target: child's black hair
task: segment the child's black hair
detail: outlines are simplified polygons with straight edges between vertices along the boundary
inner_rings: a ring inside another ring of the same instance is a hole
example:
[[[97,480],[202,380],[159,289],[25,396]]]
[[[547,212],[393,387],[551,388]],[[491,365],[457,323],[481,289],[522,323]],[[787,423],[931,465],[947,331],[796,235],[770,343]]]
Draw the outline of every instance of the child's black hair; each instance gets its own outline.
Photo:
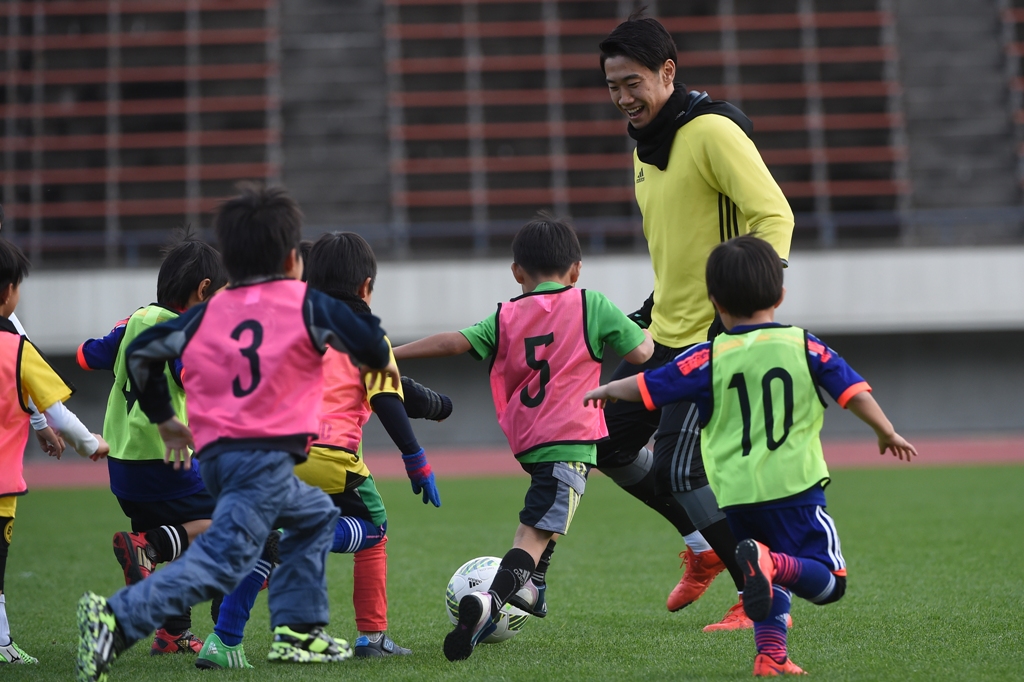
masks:
[[[783,284],[783,267],[779,255],[768,242],[751,234],[734,238],[719,245],[712,250],[706,265],[706,277],[708,293],[726,312],[738,317],[749,317],[758,311],[772,308],[782,296]]]
[[[181,232],[178,242],[167,249],[158,274],[157,285],[157,303],[165,307],[181,311],[187,307],[191,294],[197,290],[203,280],[210,279],[208,295],[211,295],[227,283],[227,273],[218,253],[213,247],[197,239],[190,229],[186,228]]]
[[[604,70],[606,60],[611,57],[622,56],[641,64],[653,72],[658,73],[666,61],[671,60],[678,65],[677,48],[671,35],[660,22],[652,18],[643,16],[645,8],[640,8],[624,22],[620,24],[599,44],[601,69]]]
[[[18,246],[0,237],[0,291],[4,290],[11,284],[19,286],[30,270],[31,265],[28,259]]]
[[[242,184],[239,195],[223,202],[215,219],[215,227],[223,261],[232,282],[239,283],[251,279],[284,274],[284,263],[290,251],[298,248],[301,237],[302,214],[297,204],[283,187],[265,187],[254,184]]]
[[[321,291],[335,298],[346,301],[360,300],[358,294],[359,287],[369,278],[371,292],[377,275],[377,263],[373,250],[367,241],[358,234],[350,232],[336,232],[322,235],[313,245],[306,264],[307,282],[310,287]]]
[[[307,282],[308,272],[305,266],[309,260],[309,255],[313,245],[313,241],[306,239],[304,239],[299,242],[298,252],[304,264],[302,279],[302,281]]]
[[[514,262],[524,269],[528,274],[534,277],[549,275],[564,275],[573,264],[582,260],[582,251],[576,233],[567,222],[557,219],[545,212],[539,212],[535,218],[521,228],[514,237],[512,247]]]

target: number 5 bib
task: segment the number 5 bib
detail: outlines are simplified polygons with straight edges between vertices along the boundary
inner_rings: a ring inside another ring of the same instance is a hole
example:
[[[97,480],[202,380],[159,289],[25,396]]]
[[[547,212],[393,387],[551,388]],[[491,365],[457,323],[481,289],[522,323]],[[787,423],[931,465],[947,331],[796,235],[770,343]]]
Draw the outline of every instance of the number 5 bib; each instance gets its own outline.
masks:
[[[303,314],[306,285],[299,281],[282,279],[228,289],[217,294],[210,300],[197,329],[182,353],[183,377],[190,426],[193,432],[197,452],[220,439],[271,439],[299,436],[313,439],[318,429],[323,387],[321,352],[313,345]]]
[[[703,462],[711,486],[721,507],[772,501],[800,493],[829,478],[819,437],[825,406],[810,370],[805,331],[795,327],[767,327],[736,334],[722,334],[714,339],[711,356],[713,412],[702,433]]]
[[[516,457],[539,447],[560,444],[590,444],[606,438],[608,434],[602,411],[583,407],[582,399],[585,392],[599,385],[601,364],[589,347],[586,325],[586,301],[584,289],[568,288],[525,294],[499,306],[496,318],[497,346],[490,372],[490,382],[498,420]]]

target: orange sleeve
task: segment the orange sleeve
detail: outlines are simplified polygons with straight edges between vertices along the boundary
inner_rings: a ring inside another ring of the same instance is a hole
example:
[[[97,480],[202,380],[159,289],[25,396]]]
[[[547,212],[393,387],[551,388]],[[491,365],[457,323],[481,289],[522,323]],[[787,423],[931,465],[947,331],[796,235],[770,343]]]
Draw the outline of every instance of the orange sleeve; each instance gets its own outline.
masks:
[[[641,371],[637,376],[638,387],[645,406],[648,410],[653,411],[657,409],[653,402],[645,381],[644,375]]]
[[[856,395],[865,391],[869,392],[873,391],[866,381],[862,381],[848,387],[839,397],[836,402],[840,407],[845,408],[850,399]]]
[[[85,358],[83,350],[84,344],[82,344],[78,347],[76,356],[78,365],[85,370],[91,370]]]

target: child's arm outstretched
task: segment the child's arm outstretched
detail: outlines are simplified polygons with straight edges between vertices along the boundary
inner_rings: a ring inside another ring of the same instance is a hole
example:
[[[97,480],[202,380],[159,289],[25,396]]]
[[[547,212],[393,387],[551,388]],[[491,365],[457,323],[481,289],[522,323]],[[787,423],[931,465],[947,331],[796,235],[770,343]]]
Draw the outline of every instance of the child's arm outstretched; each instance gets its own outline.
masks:
[[[873,397],[869,392],[863,391],[850,398],[845,407],[867,424],[872,427],[877,436],[880,453],[884,455],[887,450],[891,450],[892,454],[902,460],[906,457],[906,461],[910,461],[911,456],[916,456],[917,452],[913,445],[896,433],[893,426]]]
[[[584,397],[584,407],[592,403],[595,408],[603,409],[606,403],[621,400],[629,402],[642,402],[642,397],[637,377],[634,375],[610,382],[586,393]]]
[[[460,332],[445,332],[432,335],[394,348],[394,355],[396,360],[402,360],[416,358],[445,357],[458,355],[471,351],[471,345],[468,339]]]

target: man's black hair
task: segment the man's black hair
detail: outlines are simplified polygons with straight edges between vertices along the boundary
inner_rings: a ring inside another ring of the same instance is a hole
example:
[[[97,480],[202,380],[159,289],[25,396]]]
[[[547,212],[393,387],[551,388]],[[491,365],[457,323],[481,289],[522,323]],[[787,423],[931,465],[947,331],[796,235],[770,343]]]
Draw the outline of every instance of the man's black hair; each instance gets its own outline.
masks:
[[[187,307],[190,296],[197,290],[203,280],[210,279],[210,284],[206,294],[211,295],[227,283],[227,273],[218,253],[213,247],[197,239],[187,227],[181,234],[179,241],[167,250],[158,274],[157,285],[157,304],[180,311]]]
[[[336,298],[345,299],[351,296],[358,296],[358,289],[368,277],[371,291],[377,274],[377,263],[373,250],[367,241],[358,234],[350,232],[336,232],[322,235],[313,245],[306,264],[307,282],[310,287],[321,291]]]
[[[303,282],[307,281],[308,273],[307,269],[305,266],[309,260],[309,255],[313,245],[313,241],[306,239],[304,239],[299,242],[298,252],[304,264],[302,279]]]
[[[582,260],[582,251],[576,233],[569,224],[541,211],[537,216],[518,231],[513,240],[512,247],[514,262],[524,269],[528,274],[534,277],[549,275],[564,275],[573,264]]]
[[[601,69],[604,70],[606,60],[611,57],[622,56],[641,64],[653,72],[658,73],[666,61],[671,60],[678,65],[677,48],[672,37],[662,24],[653,18],[643,16],[644,8],[640,8],[624,22],[620,24],[599,44]]]
[[[779,255],[769,243],[753,235],[744,235],[720,244],[712,250],[706,265],[706,279],[709,296],[730,314],[739,317],[749,317],[758,311],[772,308],[782,296],[783,284],[783,267]]]
[[[5,290],[11,283],[18,287],[30,270],[31,265],[28,259],[18,246],[4,239],[0,239],[0,291]]]
[[[215,227],[224,264],[233,283],[241,283],[246,280],[284,274],[284,263],[290,251],[298,248],[301,237],[302,213],[295,201],[284,188],[245,184],[240,187],[240,194],[224,202],[215,219]]]

